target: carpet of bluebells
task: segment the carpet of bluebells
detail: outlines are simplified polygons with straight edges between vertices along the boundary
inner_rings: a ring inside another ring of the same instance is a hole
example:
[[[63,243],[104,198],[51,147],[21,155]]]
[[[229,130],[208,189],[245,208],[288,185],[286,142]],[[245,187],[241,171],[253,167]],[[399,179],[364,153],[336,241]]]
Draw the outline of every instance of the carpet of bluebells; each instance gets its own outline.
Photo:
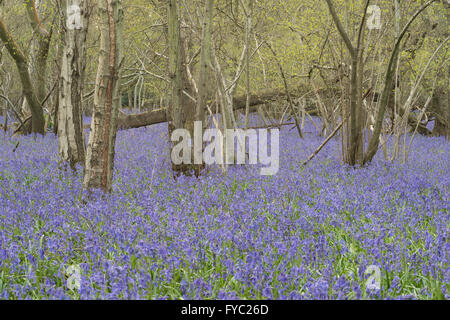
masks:
[[[258,166],[238,166],[229,168],[225,174],[218,168],[210,168],[201,178],[185,177],[174,180],[170,168],[166,124],[118,133],[113,191],[109,197],[95,196],[87,203],[82,188],[82,167],[76,172],[61,169],[58,162],[56,137],[51,134],[41,137],[11,137],[0,132],[0,299],[450,299],[450,282],[449,145],[444,138],[415,137],[407,164],[386,162],[380,150],[371,166],[360,169],[349,168],[340,163],[340,140],[332,140],[307,167],[300,165],[323,140],[308,123],[304,140],[299,140],[295,129],[284,127],[280,135],[280,170],[276,176],[260,176]],[[80,289],[68,286],[70,266],[79,266],[81,273]],[[371,273],[366,273],[371,265],[381,270],[381,285],[379,289],[369,286]]]

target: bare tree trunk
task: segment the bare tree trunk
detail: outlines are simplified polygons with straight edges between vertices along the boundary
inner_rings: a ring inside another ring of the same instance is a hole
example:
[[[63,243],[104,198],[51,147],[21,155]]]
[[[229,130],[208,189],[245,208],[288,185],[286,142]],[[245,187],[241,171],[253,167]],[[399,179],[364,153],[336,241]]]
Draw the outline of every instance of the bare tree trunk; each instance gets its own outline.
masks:
[[[450,93],[449,88],[450,70],[450,66],[447,62],[447,67],[443,71],[443,78],[447,80],[437,88],[434,94],[433,99],[432,106],[433,108],[432,113],[435,117],[435,124],[433,130],[433,136],[446,136],[447,140],[450,141]],[[448,9],[444,11],[445,13],[440,15],[440,24],[449,26],[448,25],[450,22],[450,2],[444,3],[443,0],[442,5]],[[443,30],[441,37],[448,37],[449,33],[448,27]]]
[[[200,63],[198,81],[198,89],[197,102],[195,114],[195,120],[203,123],[201,134],[203,138],[203,131],[205,127],[205,111],[207,104],[207,98],[211,91],[210,82],[207,80],[210,80],[211,54],[212,30],[214,5],[214,0],[206,0],[205,9],[202,34],[202,38],[200,58]],[[203,147],[201,148],[193,148],[194,159],[202,159]],[[194,164],[195,168],[194,169],[198,176],[204,167],[203,161],[201,164]]]
[[[58,120],[59,102],[61,83],[61,73],[64,50],[64,47],[61,45],[59,45],[54,62],[55,62],[54,67],[54,74],[58,77],[57,82],[58,80],[56,87],[53,105],[51,112],[53,116],[53,132],[57,137],[58,133]],[[61,40],[65,42],[65,33],[61,35]]]
[[[45,86],[46,82],[46,76],[47,62],[52,33],[52,28],[48,32],[42,24],[39,15],[39,7],[41,6],[40,1],[30,0],[24,0],[28,17],[29,17],[31,26],[33,30],[36,42],[36,47],[31,54],[33,61],[30,61],[30,65],[31,73],[36,84],[36,95],[40,102],[45,98],[46,90]]]
[[[168,28],[169,50],[169,73],[170,85],[169,104],[166,115],[169,122],[168,126],[169,130],[169,137],[171,137],[173,131],[177,129],[184,129],[188,130],[192,138],[194,138],[194,122],[196,115],[196,106],[192,87],[188,78],[186,60],[186,55],[183,43],[183,39],[180,28],[178,0],[169,0],[167,8],[168,12]],[[195,166],[194,161],[194,153],[191,151],[191,159],[190,163],[172,164],[173,173],[175,177],[184,174],[189,175],[193,169],[196,175],[200,175],[201,166]]]
[[[91,129],[87,151],[86,158],[84,181],[84,188],[89,189],[103,189],[104,192],[110,192],[112,188],[112,180],[114,161],[117,126],[117,119],[121,101],[120,90],[121,68],[123,60],[123,21],[122,0],[98,0],[98,10],[101,34],[100,52],[98,69],[95,90],[93,114]]]
[[[14,60],[18,69],[22,87],[22,91],[30,107],[32,116],[32,132],[44,135],[44,129],[45,123],[43,109],[36,95],[34,87],[29,73],[27,61],[23,53],[14,40],[9,32],[0,14],[0,38],[3,42],[9,53]]]
[[[449,97],[448,93],[445,92],[443,88],[438,88],[434,94],[432,102],[433,104],[433,113],[435,117],[435,124],[432,132],[433,136],[445,136],[448,140],[450,136],[450,114]]]
[[[332,0],[326,0],[330,13],[337,28],[350,54],[351,60],[352,62],[350,90],[350,104],[349,108],[350,120],[350,133],[349,146],[345,143],[343,147],[346,149],[344,153],[344,161],[353,166],[357,164],[362,164],[363,158],[363,152],[362,117],[362,85],[363,65],[362,65],[364,30],[366,19],[367,11],[370,1],[366,0],[364,8],[363,17],[360,24],[358,32],[357,45],[353,45],[340,20],[335,10]]]
[[[74,169],[76,163],[84,164],[85,158],[85,143],[83,131],[82,112],[82,96],[84,81],[84,77],[86,62],[86,40],[90,9],[89,4],[90,0],[64,0],[62,8],[65,17],[64,21],[65,45],[62,59],[60,83],[59,98],[58,123],[58,149],[61,159],[69,164]]]
[[[430,0],[421,7],[411,18],[408,23],[407,23],[398,37],[394,46],[387,69],[384,84],[384,88],[382,94],[376,119],[374,131],[368,145],[367,152],[365,153],[363,162],[365,164],[371,161],[377,152],[379,146],[380,136],[386,108],[389,102],[390,93],[392,88],[400,50],[400,44],[410,26],[419,15],[422,12],[436,0]]]
[[[171,137],[173,131],[178,128],[182,128],[184,115],[181,102],[182,100],[182,70],[181,47],[181,39],[178,12],[178,0],[168,0],[168,30],[169,52],[169,77],[170,81],[169,102],[167,113],[169,137]],[[174,172],[180,171],[180,167],[173,164],[172,167]]]
[[[35,87],[35,93],[37,98],[40,103],[45,99],[46,94],[47,72],[47,63],[52,35],[53,26],[56,16],[55,14],[52,22],[50,30],[49,32],[41,22],[40,16],[40,12],[42,8],[42,4],[40,0],[23,0],[30,24],[33,30],[33,37],[30,48],[28,63],[28,71]],[[29,101],[23,100],[22,109],[25,114],[29,112]],[[30,129],[25,129],[26,131]]]
[[[205,109],[208,95],[209,91],[208,84],[208,77],[211,64],[211,31],[213,19],[214,0],[207,0],[205,7],[205,15],[203,25],[203,31],[201,48],[200,67],[198,81],[198,95],[196,111],[196,121],[204,121],[205,115]]]
[[[5,133],[7,133],[8,129],[8,106],[6,100],[5,103],[3,111],[4,122],[3,127]]]
[[[251,85],[250,80],[250,38],[252,30],[252,24],[253,4],[253,0],[249,0],[249,8],[247,9],[244,4],[241,0],[242,5],[245,11],[246,17],[246,30],[245,28],[246,34],[246,88],[247,100],[246,98],[245,121],[245,129],[247,129],[249,124],[249,120],[250,98]]]

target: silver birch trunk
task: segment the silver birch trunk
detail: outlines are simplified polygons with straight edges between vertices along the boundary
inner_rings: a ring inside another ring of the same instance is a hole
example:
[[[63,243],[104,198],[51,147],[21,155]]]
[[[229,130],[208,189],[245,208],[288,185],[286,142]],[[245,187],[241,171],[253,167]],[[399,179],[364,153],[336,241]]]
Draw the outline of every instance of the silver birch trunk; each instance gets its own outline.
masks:
[[[105,192],[110,192],[112,188],[112,180],[115,150],[115,144],[117,128],[117,119],[121,101],[120,94],[121,67],[123,59],[123,13],[121,0],[98,0],[98,7],[99,23],[101,32],[100,53],[95,89],[93,114],[85,164],[84,188],[89,190],[94,189],[101,189]]]
[[[58,151],[62,161],[67,162],[74,170],[75,164],[80,163],[84,164],[85,158],[85,143],[83,131],[82,110],[82,97],[86,59],[86,37],[88,29],[89,13],[89,4],[90,0],[64,0],[62,4],[65,24],[64,31],[65,45],[62,58],[59,97],[58,122]]]

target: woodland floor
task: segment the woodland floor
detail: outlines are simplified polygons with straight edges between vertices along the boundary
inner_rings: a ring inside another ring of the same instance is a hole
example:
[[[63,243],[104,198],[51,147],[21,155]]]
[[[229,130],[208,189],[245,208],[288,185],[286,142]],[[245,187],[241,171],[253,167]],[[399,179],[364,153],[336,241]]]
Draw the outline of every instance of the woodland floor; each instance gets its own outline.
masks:
[[[312,125],[308,123],[304,140],[299,140],[295,129],[284,127],[280,135],[280,172],[275,176],[260,177],[258,167],[241,166],[230,168],[225,176],[215,167],[198,179],[187,176],[173,181],[170,169],[166,124],[118,133],[113,192],[109,197],[83,203],[81,166],[76,174],[58,169],[57,140],[51,133],[42,138],[18,137],[9,138],[0,132],[0,298],[9,299],[232,299],[237,298],[260,299],[380,299],[400,298],[409,299],[450,299],[450,235],[449,192],[450,182],[449,159],[450,145],[442,138],[415,137],[407,164],[385,162],[381,150],[369,167],[361,169],[350,169],[339,162],[340,140],[332,140],[306,168],[300,165],[322,141]],[[81,267],[81,290],[69,290],[67,270],[72,264]],[[381,290],[367,288],[369,265],[381,269]]]

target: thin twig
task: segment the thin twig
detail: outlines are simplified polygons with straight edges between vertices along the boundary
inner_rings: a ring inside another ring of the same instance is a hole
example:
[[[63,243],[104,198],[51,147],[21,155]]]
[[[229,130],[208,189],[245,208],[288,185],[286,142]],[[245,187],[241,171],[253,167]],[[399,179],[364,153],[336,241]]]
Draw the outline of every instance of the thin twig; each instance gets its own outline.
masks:
[[[320,152],[323,148],[336,134],[342,127],[346,120],[348,120],[349,116],[346,117],[346,118],[341,121],[341,122],[334,130],[324,141],[310,156],[302,165],[305,166]]]

